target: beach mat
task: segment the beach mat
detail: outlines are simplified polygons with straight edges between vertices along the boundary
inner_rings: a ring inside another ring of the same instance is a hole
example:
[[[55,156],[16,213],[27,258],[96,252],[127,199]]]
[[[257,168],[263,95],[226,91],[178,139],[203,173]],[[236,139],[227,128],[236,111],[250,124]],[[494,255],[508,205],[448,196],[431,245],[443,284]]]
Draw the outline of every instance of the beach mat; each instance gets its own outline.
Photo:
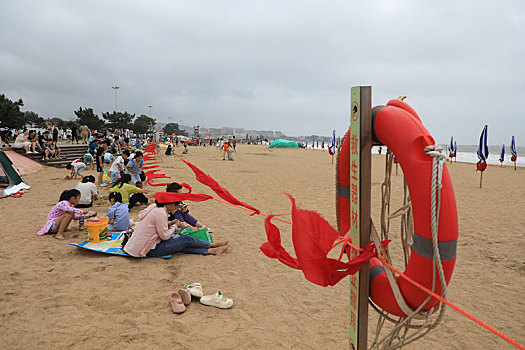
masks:
[[[81,243],[70,243],[70,245],[75,246],[82,249],[93,251],[105,254],[115,255],[122,256],[131,256],[121,249],[121,244],[123,240],[123,235],[121,236],[122,232],[113,232],[110,240],[98,243],[91,243],[87,240]],[[159,258],[168,259],[173,257],[173,255],[168,255],[154,258]],[[145,258],[151,258],[150,256]]]

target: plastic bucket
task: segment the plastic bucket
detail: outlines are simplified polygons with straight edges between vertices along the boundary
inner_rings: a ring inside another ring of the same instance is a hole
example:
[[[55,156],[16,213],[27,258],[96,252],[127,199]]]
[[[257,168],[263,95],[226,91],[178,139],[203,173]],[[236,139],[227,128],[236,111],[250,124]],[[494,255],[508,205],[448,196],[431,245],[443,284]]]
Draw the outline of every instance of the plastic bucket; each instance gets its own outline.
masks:
[[[107,240],[108,236],[108,218],[97,218],[95,219],[90,219],[86,221],[87,230],[89,238],[88,238],[90,243],[94,243],[101,242]]]

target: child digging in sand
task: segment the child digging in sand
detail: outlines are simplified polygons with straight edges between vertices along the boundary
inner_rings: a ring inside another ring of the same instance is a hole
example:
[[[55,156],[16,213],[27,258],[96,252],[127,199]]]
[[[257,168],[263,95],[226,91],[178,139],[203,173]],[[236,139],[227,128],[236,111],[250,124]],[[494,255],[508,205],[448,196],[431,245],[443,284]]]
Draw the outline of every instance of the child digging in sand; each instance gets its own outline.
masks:
[[[73,179],[77,178],[77,176],[83,177],[83,176],[82,172],[87,168],[86,164],[81,161],[80,159],[77,159],[71,163],[66,165],[66,169],[71,170],[71,173],[70,178]]]
[[[67,229],[72,219],[77,220],[81,215],[86,218],[97,215],[94,213],[85,212],[74,207],[80,200],[81,195],[79,190],[73,189],[63,191],[58,202],[51,210],[42,229],[36,234],[43,235],[50,233],[56,233],[55,239],[64,239],[63,232],[67,230]]]
[[[122,203],[122,198],[121,193],[117,192],[111,192],[109,195],[109,200],[111,205],[107,211],[108,219],[109,219],[108,223],[112,225],[111,227],[111,231],[125,231],[133,225],[133,221],[130,220],[128,206],[124,203]]]

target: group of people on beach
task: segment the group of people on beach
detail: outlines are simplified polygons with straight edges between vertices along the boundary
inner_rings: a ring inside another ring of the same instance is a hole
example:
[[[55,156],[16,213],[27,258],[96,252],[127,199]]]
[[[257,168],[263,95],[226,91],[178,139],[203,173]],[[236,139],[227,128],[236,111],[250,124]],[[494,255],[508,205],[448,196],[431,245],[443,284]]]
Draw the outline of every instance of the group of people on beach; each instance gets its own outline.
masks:
[[[172,193],[179,193],[183,187],[175,182],[167,186],[166,191],[157,195],[154,204],[150,202],[143,187],[144,175],[142,168],[144,164],[143,155],[140,150],[131,151],[124,148],[119,156],[113,157],[109,171],[110,189],[108,198],[110,206],[106,209],[110,230],[128,232],[122,244],[122,249],[133,257],[162,256],[180,252],[192,254],[203,254],[220,255],[229,248],[229,242],[212,243],[187,235],[181,235],[181,230],[188,228],[192,230],[211,230],[190,215],[187,203],[173,199]],[[95,159],[99,187],[103,187],[104,164],[107,158],[105,156],[113,141],[101,134],[96,134],[89,144],[98,144],[93,153],[89,150],[83,159],[77,159],[67,166],[71,173],[72,178],[81,177],[81,181],[76,184],[74,189],[63,191],[58,202],[50,211],[43,227],[37,234],[55,234],[56,239],[64,239],[64,233],[72,221],[81,217],[90,218],[98,214],[89,210],[97,200],[103,201],[95,184],[95,177],[91,175],[84,176],[83,171],[93,164],[93,154]],[[139,222],[133,230],[134,223],[129,217],[130,209],[141,205],[148,205],[138,214]]]
[[[27,154],[35,153],[39,153],[43,159],[47,160],[51,158],[60,159],[60,154],[61,150],[58,144],[58,138],[55,134],[51,135],[47,130],[42,133],[34,130],[23,129],[23,131],[16,137],[14,145],[15,148],[24,148]]]

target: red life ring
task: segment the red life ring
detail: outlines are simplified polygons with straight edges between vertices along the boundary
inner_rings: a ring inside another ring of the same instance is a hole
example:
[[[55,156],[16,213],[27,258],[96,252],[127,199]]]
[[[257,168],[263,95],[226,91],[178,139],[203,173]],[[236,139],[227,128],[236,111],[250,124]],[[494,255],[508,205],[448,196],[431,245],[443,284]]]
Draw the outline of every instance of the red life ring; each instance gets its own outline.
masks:
[[[391,100],[384,106],[373,107],[372,115],[373,140],[387,146],[395,155],[399,161],[408,185],[411,198],[414,223],[414,240],[410,260],[403,274],[429,289],[432,289],[433,266],[433,256],[431,222],[431,193],[432,157],[425,153],[424,147],[435,144],[434,139],[422,124],[418,115],[408,104],[399,100]],[[455,263],[458,232],[458,223],[456,203],[450,176],[445,164],[443,170],[438,237],[441,260],[447,285],[450,281]],[[378,259],[374,258],[370,260],[370,299],[386,312],[401,317],[407,316],[397,302],[382,264]],[[349,142],[344,138],[338,158],[337,177],[337,210],[339,231],[344,235],[350,227],[350,218],[349,161],[342,161],[349,158]],[[403,297],[410,308],[416,309],[424,302],[428,295],[405,280],[398,277],[396,281]],[[438,299],[432,298],[423,306],[422,311],[427,311],[436,305]],[[436,294],[442,295],[438,274],[436,272]]]

